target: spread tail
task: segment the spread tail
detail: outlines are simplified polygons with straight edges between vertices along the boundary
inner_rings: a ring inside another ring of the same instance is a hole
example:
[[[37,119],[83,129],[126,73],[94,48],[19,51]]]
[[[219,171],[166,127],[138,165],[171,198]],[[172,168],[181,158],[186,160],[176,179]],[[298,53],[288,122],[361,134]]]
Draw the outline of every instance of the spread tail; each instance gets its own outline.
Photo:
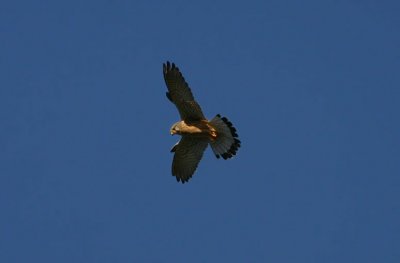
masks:
[[[230,121],[226,117],[222,117],[218,113],[209,123],[216,129],[217,135],[216,139],[210,143],[212,149],[216,157],[219,158],[221,157],[226,160],[233,157],[236,153],[241,144],[240,140],[238,139],[238,135],[235,129]]]

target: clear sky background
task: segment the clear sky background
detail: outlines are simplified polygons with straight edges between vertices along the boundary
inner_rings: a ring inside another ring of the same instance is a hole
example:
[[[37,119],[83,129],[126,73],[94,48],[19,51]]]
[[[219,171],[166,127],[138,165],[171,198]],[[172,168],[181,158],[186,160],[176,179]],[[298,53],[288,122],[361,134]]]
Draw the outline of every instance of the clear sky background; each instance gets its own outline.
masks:
[[[305,1],[105,1],[2,1],[0,12],[0,262],[338,262],[400,262],[400,71],[400,1],[357,0]],[[210,118],[219,113],[228,117],[237,128],[242,144],[237,156],[230,161],[217,160],[208,148],[195,175],[187,185],[178,184],[170,172],[172,155],[169,151],[179,138],[170,136],[169,127],[179,119],[177,111],[165,96],[166,89],[162,75],[162,65],[168,59],[179,66],[205,113]]]

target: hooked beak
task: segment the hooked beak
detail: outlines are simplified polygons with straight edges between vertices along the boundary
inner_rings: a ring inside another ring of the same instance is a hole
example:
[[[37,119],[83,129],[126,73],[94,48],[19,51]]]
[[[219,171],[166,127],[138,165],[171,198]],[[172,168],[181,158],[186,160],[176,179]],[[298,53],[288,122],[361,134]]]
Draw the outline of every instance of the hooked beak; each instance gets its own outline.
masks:
[[[176,131],[174,130],[170,130],[170,134],[172,135],[176,134]]]

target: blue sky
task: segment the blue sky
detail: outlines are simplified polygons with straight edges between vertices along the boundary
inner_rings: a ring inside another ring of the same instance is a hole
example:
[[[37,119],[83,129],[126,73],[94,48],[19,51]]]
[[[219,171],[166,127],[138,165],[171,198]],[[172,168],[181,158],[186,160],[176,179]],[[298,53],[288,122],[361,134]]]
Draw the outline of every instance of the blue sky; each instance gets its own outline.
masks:
[[[399,107],[400,91],[400,22],[398,1],[211,1],[5,1],[0,7],[0,232],[0,262],[364,262],[400,262],[400,139]],[[166,89],[162,76],[162,62],[173,61],[181,68],[204,112],[210,118],[219,113],[228,117],[237,128],[242,144],[237,157],[229,161],[217,160],[208,148],[192,181],[184,185],[177,183],[170,173],[172,157],[169,150],[179,138],[169,136],[169,127],[178,120],[177,111],[165,96]]]

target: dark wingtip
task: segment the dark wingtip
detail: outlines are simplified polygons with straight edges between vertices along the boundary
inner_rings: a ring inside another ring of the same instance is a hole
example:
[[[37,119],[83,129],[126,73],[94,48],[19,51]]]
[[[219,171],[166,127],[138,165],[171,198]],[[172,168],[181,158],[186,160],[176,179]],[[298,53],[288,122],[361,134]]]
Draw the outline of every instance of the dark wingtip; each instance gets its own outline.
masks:
[[[171,175],[175,177],[177,182],[179,182],[183,184],[187,183],[192,176],[186,177],[180,177],[179,175],[175,175],[173,174]]]
[[[183,184],[184,184],[189,181],[190,178],[177,178],[179,183],[179,181]]]
[[[163,63],[163,71],[166,72],[174,68],[175,64],[174,66],[174,63],[172,63],[172,67],[171,68],[171,63],[169,61],[165,61],[167,62]]]

